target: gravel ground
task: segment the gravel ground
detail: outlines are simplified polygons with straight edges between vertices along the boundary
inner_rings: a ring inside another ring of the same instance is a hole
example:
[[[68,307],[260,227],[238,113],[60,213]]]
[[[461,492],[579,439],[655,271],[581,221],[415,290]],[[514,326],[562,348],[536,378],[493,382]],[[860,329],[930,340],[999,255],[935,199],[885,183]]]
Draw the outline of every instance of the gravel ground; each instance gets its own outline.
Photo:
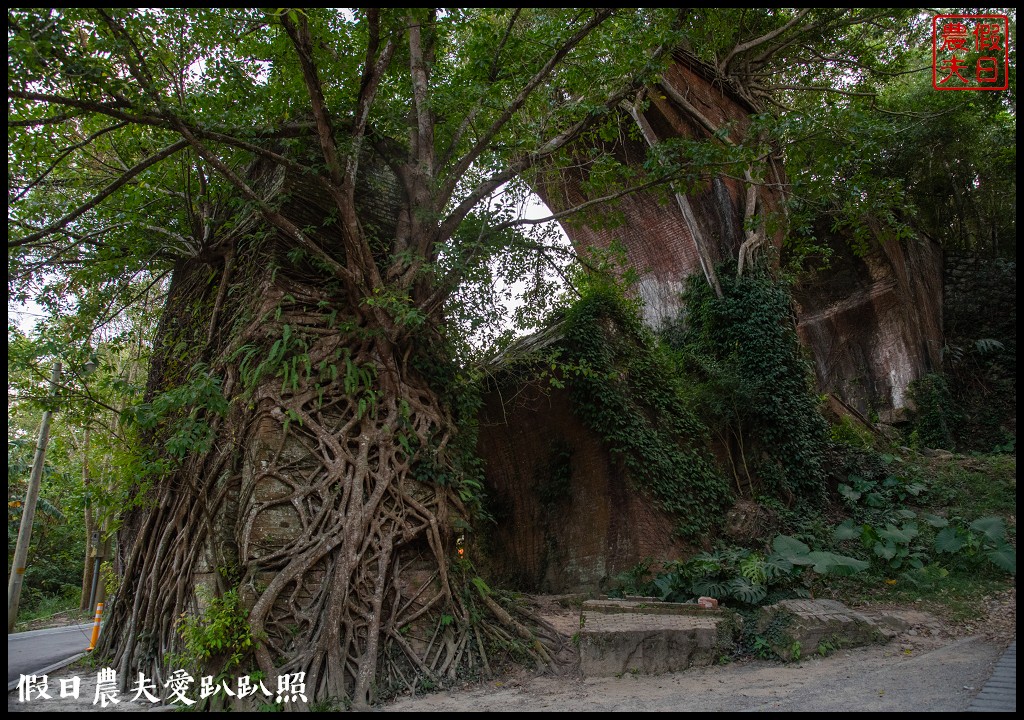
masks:
[[[384,712],[541,711],[625,711],[634,712],[671,711],[737,712],[790,711],[956,712],[965,710],[990,676],[996,661],[1015,636],[1015,590],[980,599],[986,610],[984,622],[955,625],[913,607],[860,607],[856,609],[870,616],[896,618],[903,630],[887,644],[842,650],[826,657],[811,656],[792,664],[752,660],[656,676],[625,676],[618,678],[582,678],[578,673],[565,677],[537,676],[521,673],[494,681],[425,696],[401,698],[379,709]]]

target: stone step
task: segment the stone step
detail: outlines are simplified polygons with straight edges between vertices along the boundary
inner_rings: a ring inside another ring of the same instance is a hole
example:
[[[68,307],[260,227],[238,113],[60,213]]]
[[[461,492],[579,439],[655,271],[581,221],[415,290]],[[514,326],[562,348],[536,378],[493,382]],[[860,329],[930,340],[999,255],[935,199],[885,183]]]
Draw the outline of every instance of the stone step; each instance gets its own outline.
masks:
[[[579,639],[581,670],[585,677],[613,677],[631,673],[644,674],[657,674],[681,671],[690,667],[712,665],[731,649],[731,631],[720,633],[720,626],[735,622],[723,610],[703,608],[695,604],[663,603],[653,600],[593,600],[583,603]]]
[[[579,639],[581,670],[585,677],[614,677],[629,674],[663,674],[714,664],[732,651],[740,628],[741,618],[726,608],[709,608],[693,603],[664,603],[652,598],[590,600],[583,603]],[[763,635],[779,657],[791,661],[808,654],[887,641],[894,633],[883,629],[872,619],[833,600],[787,600],[762,609],[755,631]]]
[[[895,634],[882,628],[872,619],[834,600],[791,599],[761,609],[757,624],[757,632],[765,637],[775,653],[785,660],[795,660],[804,655],[819,653],[825,654],[837,649],[887,642]]]

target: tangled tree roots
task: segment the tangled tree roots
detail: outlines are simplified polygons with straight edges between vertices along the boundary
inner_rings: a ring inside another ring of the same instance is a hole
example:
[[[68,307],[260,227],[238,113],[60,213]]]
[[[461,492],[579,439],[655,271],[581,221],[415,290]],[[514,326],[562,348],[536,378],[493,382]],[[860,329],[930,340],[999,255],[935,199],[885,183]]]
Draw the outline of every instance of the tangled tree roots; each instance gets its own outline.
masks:
[[[555,671],[565,659],[565,641],[550,625],[520,608],[507,609],[456,553],[456,524],[468,521],[456,478],[443,472],[455,423],[435,392],[409,365],[411,350],[386,341],[360,317],[332,324],[337,299],[313,283],[250,263],[227,294],[205,284],[206,273],[180,270],[172,289],[151,381],[152,391],[181,385],[200,359],[208,375],[222,378],[230,410],[221,417],[188,407],[180,413],[206,425],[212,444],[185,457],[175,470],[159,478],[148,504],[127,521],[121,539],[126,570],[99,653],[110,658],[123,681],[142,672],[162,686],[177,662],[193,661],[196,674],[230,677],[259,670],[273,693],[278,677],[303,672],[307,701],[362,708],[386,696],[445,684],[459,677],[491,674],[497,653],[504,657],[511,651]],[[249,638],[218,648],[190,646],[181,635],[181,617],[201,618],[210,598],[235,590],[248,614]]]

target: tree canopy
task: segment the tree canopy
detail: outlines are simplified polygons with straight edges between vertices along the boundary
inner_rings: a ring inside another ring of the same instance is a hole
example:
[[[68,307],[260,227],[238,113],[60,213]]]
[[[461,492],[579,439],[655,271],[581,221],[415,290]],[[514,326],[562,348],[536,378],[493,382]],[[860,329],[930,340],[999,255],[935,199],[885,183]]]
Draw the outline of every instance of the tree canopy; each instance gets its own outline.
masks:
[[[40,297],[54,307],[78,294],[103,293],[91,301],[112,311],[133,300],[132,279],[157,278],[180,258],[205,257],[217,251],[218,229],[245,203],[255,204],[266,218],[311,253],[323,255],[291,220],[278,214],[246,182],[243,167],[260,158],[314,177],[336,203],[345,264],[324,258],[354,291],[365,297],[388,290],[389,302],[404,303],[409,290],[429,274],[433,288],[420,311],[436,314],[464,275],[495,253],[484,241],[510,217],[494,199],[497,190],[595,124],[605,110],[655,73],[678,24],[672,13],[477,10],[393,11],[90,11],[12,12],[9,17],[11,118],[10,289],[14,298]],[[364,231],[356,228],[350,207],[364,147],[371,145],[392,165],[421,210],[378,268]],[[473,211],[487,218],[458,234]],[[309,158],[310,143],[319,145],[318,157]],[[614,48],[615,64],[604,61]],[[78,299],[80,315],[89,303]]]
[[[1004,211],[1013,194],[1013,93],[972,98],[930,95],[922,73],[930,16],[913,9],[444,8],[260,9],[9,9],[9,302],[35,301],[48,313],[35,346],[15,354],[24,368],[58,355],[83,359],[102,343],[108,368],[103,387],[85,388],[90,410],[132,447],[123,469],[121,572],[132,592],[119,595],[102,649],[121,673],[158,675],[188,656],[216,675],[249,661],[254,672],[306,673],[312,698],[364,706],[381,695],[487,668],[496,651],[513,648],[546,665],[557,666],[558,639],[481,580],[454,544],[479,512],[479,469],[474,465],[468,336],[508,338],[501,296],[513,282],[527,289],[522,323],[537,323],[556,296],[550,280],[577,259],[541,220],[522,213],[537,173],[584,166],[591,199],[545,219],[568,221],[640,189],[660,189],[670,198],[720,173],[734,173],[755,194],[758,162],[778,154],[789,164],[791,237],[810,236],[821,217],[859,229],[870,214],[893,232],[920,228],[953,244],[1004,251],[1015,227]],[[684,97],[672,97],[711,133],[707,141],[656,144],[646,133],[642,111],[676,51],[690,54],[751,107],[751,132],[715,127]],[[998,146],[994,163],[979,146],[955,155],[928,134],[940,126],[959,137],[970,119],[975,143]],[[649,143],[650,155],[641,168],[624,165],[609,146],[622,133]],[[215,648],[204,631],[221,620],[237,634]],[[150,361],[147,381],[126,371],[130,359]],[[37,367],[25,389],[46,377]]]

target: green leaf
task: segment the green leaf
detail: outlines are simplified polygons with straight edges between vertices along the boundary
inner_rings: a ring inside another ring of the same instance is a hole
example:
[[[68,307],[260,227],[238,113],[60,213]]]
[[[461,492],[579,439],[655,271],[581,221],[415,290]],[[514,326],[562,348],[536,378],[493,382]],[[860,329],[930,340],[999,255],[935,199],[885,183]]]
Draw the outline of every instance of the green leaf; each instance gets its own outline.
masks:
[[[755,605],[766,597],[767,593],[767,588],[762,585],[754,583],[742,576],[732,578],[728,585],[728,591],[731,596],[749,605]]]
[[[1006,529],[1005,522],[1001,517],[989,516],[975,520],[970,526],[970,530],[983,534],[989,542],[996,543],[1006,539]]]
[[[680,595],[686,596],[686,589],[682,583],[683,578],[676,572],[661,575],[654,579],[653,583],[658,592],[658,596],[664,601],[678,601],[685,600],[685,597],[680,598]]]
[[[810,556],[810,549],[807,545],[793,537],[784,535],[778,535],[773,541],[773,548],[778,555],[794,565],[808,565],[814,563]]]
[[[794,565],[789,561],[774,552],[765,559],[765,566],[766,576],[769,581],[787,575],[793,571]]]
[[[710,578],[698,578],[692,582],[691,587],[693,595],[698,596],[704,596],[720,598],[728,596],[730,588],[729,583],[722,580]]]
[[[866,493],[865,501],[868,506],[874,508],[884,508],[889,503],[881,493],[873,492]]]
[[[485,597],[491,595],[492,591],[484,580],[477,576],[472,578],[472,582],[477,589],[480,594]]]
[[[854,524],[853,519],[849,519],[834,528],[833,533],[833,539],[838,542],[860,538],[862,533],[862,528]]]
[[[877,542],[873,549],[876,555],[884,560],[892,560],[898,555],[898,547],[890,543]]]
[[[916,524],[912,523],[905,523],[902,528],[897,528],[894,524],[888,523],[885,528],[877,531],[879,536],[884,539],[899,544],[909,544],[912,540],[918,536],[919,532]]]
[[[740,561],[739,566],[741,575],[752,583],[758,585],[763,585],[767,579],[767,572],[764,558],[756,553],[752,553]]]
[[[825,551],[812,551],[808,554],[813,564],[812,569],[819,574],[852,575],[870,568],[870,563],[847,556]]]
[[[855,490],[851,486],[841,483],[838,486],[838,493],[848,500],[854,503],[861,498],[861,493]]]
[[[937,534],[934,543],[935,550],[943,553],[955,553],[961,550],[966,543],[966,541],[961,531],[952,526],[948,526],[941,529]]]
[[[995,565],[1001,569],[1015,576],[1016,568],[1015,549],[1008,544],[1002,543],[991,549],[985,551],[985,556]]]

